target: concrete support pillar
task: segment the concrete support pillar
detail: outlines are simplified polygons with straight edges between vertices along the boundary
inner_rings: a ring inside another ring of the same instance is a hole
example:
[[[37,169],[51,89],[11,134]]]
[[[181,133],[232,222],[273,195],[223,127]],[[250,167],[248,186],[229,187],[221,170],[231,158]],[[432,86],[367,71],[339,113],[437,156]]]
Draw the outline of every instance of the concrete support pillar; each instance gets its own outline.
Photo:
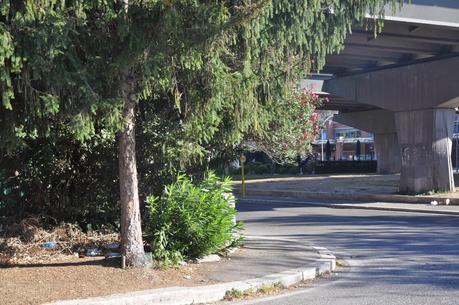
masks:
[[[427,109],[425,110],[417,110],[398,112],[395,115],[395,119],[399,145],[401,150],[401,157],[402,163],[400,185],[400,192],[405,193],[419,193],[431,190],[450,191],[454,190],[454,183],[452,169],[451,154],[452,144],[451,140],[455,113],[453,109]]]
[[[377,174],[391,174],[400,173],[401,169],[401,162],[400,149],[396,133],[374,133],[374,141],[375,149],[377,160]]]

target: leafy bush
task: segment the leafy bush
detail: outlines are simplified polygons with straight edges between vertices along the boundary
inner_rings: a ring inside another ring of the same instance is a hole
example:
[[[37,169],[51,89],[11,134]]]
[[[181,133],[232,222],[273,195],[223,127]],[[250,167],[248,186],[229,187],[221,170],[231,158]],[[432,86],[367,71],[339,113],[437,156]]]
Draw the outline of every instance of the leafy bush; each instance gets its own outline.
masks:
[[[119,227],[119,191],[117,172],[116,146],[113,141],[105,140],[101,137],[83,144],[72,140],[64,133],[61,137],[43,138],[28,141],[26,146],[0,158],[0,215],[10,218],[14,222],[18,222],[33,215],[41,217],[46,216],[42,224],[47,228],[51,228],[62,222],[75,224],[84,229],[90,227],[97,230],[117,231]]]
[[[306,174],[311,174],[315,173],[315,169],[317,165],[317,161],[315,160],[314,160],[307,162],[303,167],[303,173]]]
[[[166,187],[161,197],[149,196],[147,200],[150,212],[150,229],[152,236],[152,242],[153,254],[155,258],[167,265],[174,264],[184,259],[195,258],[219,251],[239,241],[234,233],[242,226],[234,220],[236,211],[234,207],[235,198],[232,193],[232,187],[228,178],[221,180],[212,172],[207,172],[200,183],[194,184],[192,180],[184,175],[179,175],[177,181]]]
[[[270,163],[256,162],[246,162],[245,165],[245,174],[248,175],[268,175],[277,173],[277,169],[282,167],[283,165],[274,164]],[[228,171],[228,175],[238,176],[242,175],[241,174],[241,168],[230,167]],[[223,171],[220,170],[219,173],[223,174]]]
[[[246,173],[249,174],[261,175],[264,174],[271,174],[272,172],[272,168],[271,164],[264,163],[258,162],[248,162],[245,164],[246,168]]]
[[[284,164],[276,166],[275,172],[279,174],[291,175],[295,175],[298,174],[299,171],[298,166],[297,164]]]

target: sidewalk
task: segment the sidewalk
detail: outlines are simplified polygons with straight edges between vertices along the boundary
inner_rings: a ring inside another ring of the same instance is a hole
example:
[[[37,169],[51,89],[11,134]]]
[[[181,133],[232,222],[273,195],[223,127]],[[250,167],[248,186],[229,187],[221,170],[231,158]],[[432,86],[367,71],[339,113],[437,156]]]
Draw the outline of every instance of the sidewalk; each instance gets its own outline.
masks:
[[[418,195],[414,196],[397,194],[398,190],[399,175],[317,175],[280,178],[256,179],[246,181],[246,196],[262,196],[285,197],[304,200],[311,200],[315,199],[324,200],[343,200],[355,202],[378,202],[414,204],[430,205],[431,201],[437,201],[439,205],[446,204],[446,199],[449,199],[449,205],[459,205],[459,192],[441,193],[429,195]],[[236,192],[241,192],[241,181],[234,181]],[[377,206],[374,203],[369,206]]]
[[[320,274],[332,271],[336,265],[335,258],[328,250],[286,239],[275,239],[253,236],[248,236],[244,242],[244,246],[229,257],[217,262],[200,264],[210,266],[206,282],[201,284],[194,283],[194,287],[170,287],[131,292],[129,293],[48,303],[54,305],[115,305],[134,304],[138,305],[149,304],[191,304],[215,302],[223,299],[228,291],[237,290],[242,292],[248,290],[255,291],[259,288],[269,285],[280,284],[286,287],[305,280],[313,279]],[[211,282],[213,285],[204,285]]]
[[[237,281],[260,277],[270,274],[282,272],[286,270],[311,266],[321,257],[318,252],[313,249],[311,245],[301,244],[287,240],[259,238],[252,236],[248,236],[242,249],[223,264],[219,264],[209,277],[211,279],[220,282]]]
[[[396,194],[398,190],[399,175],[354,174],[337,174],[333,175],[302,175],[286,177],[275,177],[259,179],[254,179],[246,180],[247,189],[272,189],[288,191],[307,191],[322,192],[345,193],[353,193],[358,192],[364,194]],[[242,181],[234,181],[235,185],[239,186]]]

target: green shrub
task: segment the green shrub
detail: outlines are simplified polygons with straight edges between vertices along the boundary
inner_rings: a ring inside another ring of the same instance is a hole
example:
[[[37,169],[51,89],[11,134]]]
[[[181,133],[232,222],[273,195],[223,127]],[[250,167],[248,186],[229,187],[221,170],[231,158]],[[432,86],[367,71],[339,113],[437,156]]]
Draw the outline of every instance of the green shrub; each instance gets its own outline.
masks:
[[[279,174],[292,175],[298,174],[299,170],[297,165],[295,164],[284,164],[276,166],[275,172]]]
[[[266,174],[270,174],[272,172],[270,164],[266,164],[260,163],[262,164],[258,164],[254,169],[254,173],[259,175]]]
[[[303,173],[307,174],[311,174],[315,173],[315,168],[317,164],[317,161],[309,161],[303,168]]]
[[[194,258],[217,252],[239,241],[234,234],[240,228],[240,224],[235,223],[234,218],[236,211],[234,207],[235,198],[232,193],[232,187],[228,177],[222,181],[212,172],[207,172],[200,183],[194,184],[191,179],[182,174],[178,176],[177,181],[166,187],[161,197],[149,196],[147,200],[150,212],[150,229],[152,236],[152,246],[155,259],[167,265],[174,264],[184,259]]]
[[[246,174],[255,175],[271,174],[272,172],[272,165],[270,164],[258,162],[247,162],[245,165]],[[239,172],[240,174],[240,169]]]

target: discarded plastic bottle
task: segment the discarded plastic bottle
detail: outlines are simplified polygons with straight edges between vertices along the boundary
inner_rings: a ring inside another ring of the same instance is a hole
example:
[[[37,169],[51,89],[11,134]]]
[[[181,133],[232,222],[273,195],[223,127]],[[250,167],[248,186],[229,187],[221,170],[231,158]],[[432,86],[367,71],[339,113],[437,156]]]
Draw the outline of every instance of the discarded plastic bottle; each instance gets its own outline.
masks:
[[[45,249],[55,249],[57,247],[57,243],[53,241],[50,241],[42,243],[41,247]]]

